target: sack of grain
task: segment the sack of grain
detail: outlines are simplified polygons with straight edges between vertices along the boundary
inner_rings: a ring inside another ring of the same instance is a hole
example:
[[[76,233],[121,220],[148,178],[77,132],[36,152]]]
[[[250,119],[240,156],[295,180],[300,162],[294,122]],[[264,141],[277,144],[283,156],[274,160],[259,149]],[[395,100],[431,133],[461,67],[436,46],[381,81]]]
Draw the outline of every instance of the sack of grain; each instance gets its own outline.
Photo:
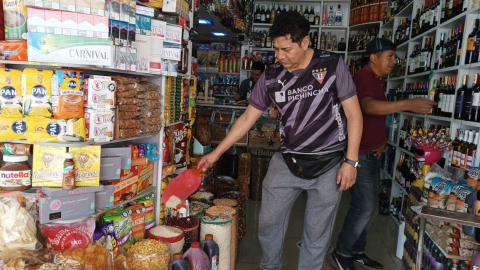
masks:
[[[223,213],[213,218],[206,216],[202,217],[201,234],[200,241],[204,241],[207,234],[212,234],[214,239],[213,240],[218,244],[219,248],[219,270],[231,270],[231,247],[232,243],[231,239],[232,231],[232,224],[233,216],[227,213]]]
[[[161,240],[170,243],[170,261],[174,260],[173,259],[173,254],[178,253],[182,253],[184,244],[184,231],[181,227],[173,226],[159,225],[149,230],[148,234],[148,238],[151,239]]]

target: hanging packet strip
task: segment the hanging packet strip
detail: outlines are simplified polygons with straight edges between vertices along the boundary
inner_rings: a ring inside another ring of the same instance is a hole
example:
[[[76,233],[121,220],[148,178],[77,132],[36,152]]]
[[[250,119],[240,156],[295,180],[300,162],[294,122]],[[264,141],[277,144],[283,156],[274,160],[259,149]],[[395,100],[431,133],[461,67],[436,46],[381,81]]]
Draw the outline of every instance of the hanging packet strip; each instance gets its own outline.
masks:
[[[11,118],[22,117],[23,112],[22,107],[23,101],[21,87],[22,72],[19,70],[5,68],[0,70],[0,117],[6,117]]]
[[[52,105],[51,101],[52,91],[52,85],[56,88],[57,81],[56,76],[52,81],[53,71],[51,70],[35,69],[31,68],[27,68],[23,70],[22,79],[23,110],[25,116],[37,116],[52,117]]]

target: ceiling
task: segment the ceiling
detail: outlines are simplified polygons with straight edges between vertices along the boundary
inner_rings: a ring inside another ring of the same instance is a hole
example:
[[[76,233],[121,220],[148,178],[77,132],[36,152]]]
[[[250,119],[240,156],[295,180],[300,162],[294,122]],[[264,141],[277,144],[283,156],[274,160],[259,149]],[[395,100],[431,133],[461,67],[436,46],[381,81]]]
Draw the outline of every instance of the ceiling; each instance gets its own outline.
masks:
[[[205,19],[213,22],[211,25],[203,25],[201,24],[197,26],[197,35],[193,38],[197,42],[218,42],[222,43],[229,42],[235,42],[237,38],[235,34],[225,27],[213,16],[204,8],[202,4],[200,4],[199,17],[201,19]],[[227,34],[228,36],[223,37],[217,36],[212,35],[211,32],[222,32]]]

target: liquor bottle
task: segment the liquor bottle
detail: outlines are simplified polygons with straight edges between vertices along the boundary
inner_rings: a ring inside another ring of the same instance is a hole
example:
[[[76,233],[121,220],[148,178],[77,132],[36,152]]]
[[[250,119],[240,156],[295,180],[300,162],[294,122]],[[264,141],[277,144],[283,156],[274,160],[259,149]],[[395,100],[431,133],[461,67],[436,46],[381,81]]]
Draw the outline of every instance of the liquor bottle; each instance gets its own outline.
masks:
[[[446,11],[447,13],[446,18],[447,16],[446,20],[448,20],[452,18],[453,16],[453,8],[454,10],[453,3],[455,1],[451,0],[446,0],[448,3],[448,10],[447,7],[447,3],[446,6]]]
[[[343,37],[342,39],[341,37],[341,40],[338,44],[338,51],[345,51],[346,49],[346,44]],[[401,76],[403,76],[402,74]]]
[[[301,15],[303,16],[304,14],[303,9],[303,5],[300,5],[300,7],[298,11],[300,14]]]
[[[459,168],[466,169],[468,161],[468,153],[470,146],[473,142],[473,131],[465,130],[464,142],[461,149],[460,156]]]
[[[320,21],[320,19],[319,12],[316,12],[316,16],[314,18],[314,25],[319,25]]]
[[[447,117],[452,117],[453,113],[454,115],[455,105],[455,96],[456,76],[452,76],[451,81],[449,88],[449,108]]]
[[[466,169],[470,169],[470,167],[473,167],[475,163],[476,153],[479,136],[479,132],[470,131],[473,133],[474,133],[474,138],[472,143],[470,143],[467,155],[467,162]]]
[[[342,20],[343,14],[341,9],[341,5],[338,5],[338,8],[335,14],[335,25],[337,26],[341,26],[342,24]]]
[[[315,31],[314,36],[313,47],[316,49],[318,49],[318,33],[319,32]]]
[[[270,30],[266,35],[266,48],[272,48],[272,40],[270,34]]]
[[[448,111],[448,98],[447,87],[446,87],[448,84],[448,76],[443,77],[443,78],[440,90],[441,92],[440,96],[441,106],[441,112],[439,116],[441,116],[445,117]]]
[[[475,74],[473,77],[473,81],[472,86],[471,86],[466,94],[466,98],[465,107],[464,113],[463,120],[470,121],[474,121],[474,115],[475,115],[473,111],[474,97],[474,91],[477,83],[478,75],[479,74]]]
[[[432,61],[434,56],[434,47],[433,43],[432,38],[429,38],[429,43],[428,41],[429,47],[426,49],[428,50],[427,59],[427,71],[428,71],[434,68],[433,67]]]
[[[307,20],[308,22],[309,20],[310,13],[309,15],[308,4],[307,6],[306,4],[305,9],[303,14],[304,16]]]
[[[439,22],[441,19],[441,8],[442,8],[440,4],[440,1],[437,0],[436,3],[435,12],[434,27],[436,27],[439,23]]]
[[[425,7],[423,4],[422,7],[420,15],[420,28],[419,33],[423,33],[425,30],[425,22],[426,16]]]
[[[457,119],[462,119],[464,114],[465,103],[466,99],[466,93],[468,92],[467,81],[467,76],[469,75],[464,75],[462,82],[462,86],[457,90],[455,107],[454,118]]]
[[[267,6],[267,8],[265,14],[265,23],[270,23],[271,19],[271,7]]]
[[[313,35],[311,31],[309,34],[309,48],[312,48],[313,46]]]
[[[287,10],[286,9],[286,5],[282,5],[282,12],[286,12]]]
[[[245,54],[243,58],[242,59],[242,69],[247,70],[251,69],[250,68],[250,58],[248,56],[248,50],[245,50]]]
[[[320,49],[322,50],[326,50],[326,37],[324,32],[321,33],[320,42]]]
[[[408,72],[407,70],[408,75],[411,75],[415,73],[415,52],[417,48],[417,45],[415,45],[413,50],[410,56],[409,55],[409,59]]]
[[[436,105],[434,105],[428,114],[433,114],[433,116],[436,112],[438,104],[438,92],[437,85],[437,80],[434,80],[434,82],[432,86],[432,88],[429,92],[429,99],[437,103]]]
[[[260,23],[261,21],[261,12],[259,6],[260,5],[257,5],[255,15],[255,23]]]
[[[407,131],[408,124],[409,119],[405,119],[404,122],[404,126],[401,128],[399,136],[400,136],[399,147],[401,148],[405,148],[406,146],[405,142]]]
[[[474,27],[472,31],[469,35],[467,40],[466,53],[465,60],[465,64],[470,64],[472,61],[472,57],[474,49],[475,37],[476,29],[477,31],[478,27],[479,19],[476,19],[474,25]]]
[[[327,21],[328,26],[333,26],[335,22],[335,15],[333,10],[333,6],[330,6],[330,9],[328,13],[328,23]]]
[[[265,9],[264,5],[262,5],[261,14],[260,12],[261,16],[261,21],[259,22],[263,23],[266,23],[266,16]]]
[[[455,146],[452,161],[452,166],[455,167],[460,167],[461,151],[464,144],[464,130],[462,130],[460,129],[459,133],[458,142]]]
[[[474,79],[474,83],[475,85],[473,89],[472,109],[471,116],[469,120],[472,121],[476,122],[480,122],[480,86],[478,80],[478,74],[475,74]]]
[[[446,57],[445,61],[446,63],[444,67],[451,67],[452,65],[451,66],[452,60],[451,62],[453,51],[453,46],[455,34],[455,28],[451,28],[453,29],[449,31],[450,35],[450,37],[448,41],[447,40],[446,51]]]
[[[263,31],[261,39],[261,47],[264,48],[266,47],[266,36],[265,31]]]
[[[446,20],[446,9],[448,9],[447,4],[448,1],[441,1],[442,6],[441,9],[441,13],[440,24],[444,23]]]
[[[315,23],[315,14],[313,8],[313,6],[311,6],[309,17],[309,21],[310,25],[314,25]]]
[[[322,15],[322,23],[323,27],[325,25],[327,25],[327,7],[328,6],[324,5]]]
[[[419,67],[417,72],[419,73],[427,71],[426,70],[426,65],[428,50],[427,51],[428,45],[428,37],[425,41],[425,44],[422,50],[421,49],[420,60]]]
[[[475,63],[479,62],[480,56],[480,23],[477,24],[478,27],[475,33],[474,47],[474,51],[472,54],[472,58],[471,63]]]
[[[410,37],[410,33],[411,17],[411,13],[410,15],[409,13],[408,18],[406,22],[406,25],[404,33],[405,39],[404,37],[403,41],[408,41]]]
[[[458,28],[458,32],[455,47],[454,47],[456,54],[456,56],[454,56],[454,65],[452,66],[456,66],[460,64],[460,58],[462,50],[463,32],[463,24],[460,24]]]

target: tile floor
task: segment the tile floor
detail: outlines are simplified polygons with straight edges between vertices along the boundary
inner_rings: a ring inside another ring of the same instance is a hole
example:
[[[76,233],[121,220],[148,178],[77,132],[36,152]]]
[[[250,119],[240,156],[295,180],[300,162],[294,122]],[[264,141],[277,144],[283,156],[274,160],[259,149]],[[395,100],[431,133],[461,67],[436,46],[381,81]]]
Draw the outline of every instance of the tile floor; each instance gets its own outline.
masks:
[[[398,226],[390,216],[383,216],[375,215],[369,232],[366,253],[373,259],[383,264],[385,270],[402,270],[401,260],[395,256],[398,231]],[[262,252],[257,234],[258,228],[258,218],[261,202],[247,201],[247,234],[245,239],[239,246],[236,266],[236,270],[247,270],[260,269],[259,266],[262,256]],[[307,194],[302,194],[298,199],[294,206],[290,220],[284,244],[282,259],[283,269],[297,269],[299,254],[299,250],[296,243],[301,240],[303,229],[303,223],[304,211],[306,206]],[[335,247],[338,236],[342,228],[343,222],[349,208],[350,198],[348,191],[343,194],[334,229],[331,241],[331,245]],[[331,270],[335,269],[326,258],[322,270]]]

